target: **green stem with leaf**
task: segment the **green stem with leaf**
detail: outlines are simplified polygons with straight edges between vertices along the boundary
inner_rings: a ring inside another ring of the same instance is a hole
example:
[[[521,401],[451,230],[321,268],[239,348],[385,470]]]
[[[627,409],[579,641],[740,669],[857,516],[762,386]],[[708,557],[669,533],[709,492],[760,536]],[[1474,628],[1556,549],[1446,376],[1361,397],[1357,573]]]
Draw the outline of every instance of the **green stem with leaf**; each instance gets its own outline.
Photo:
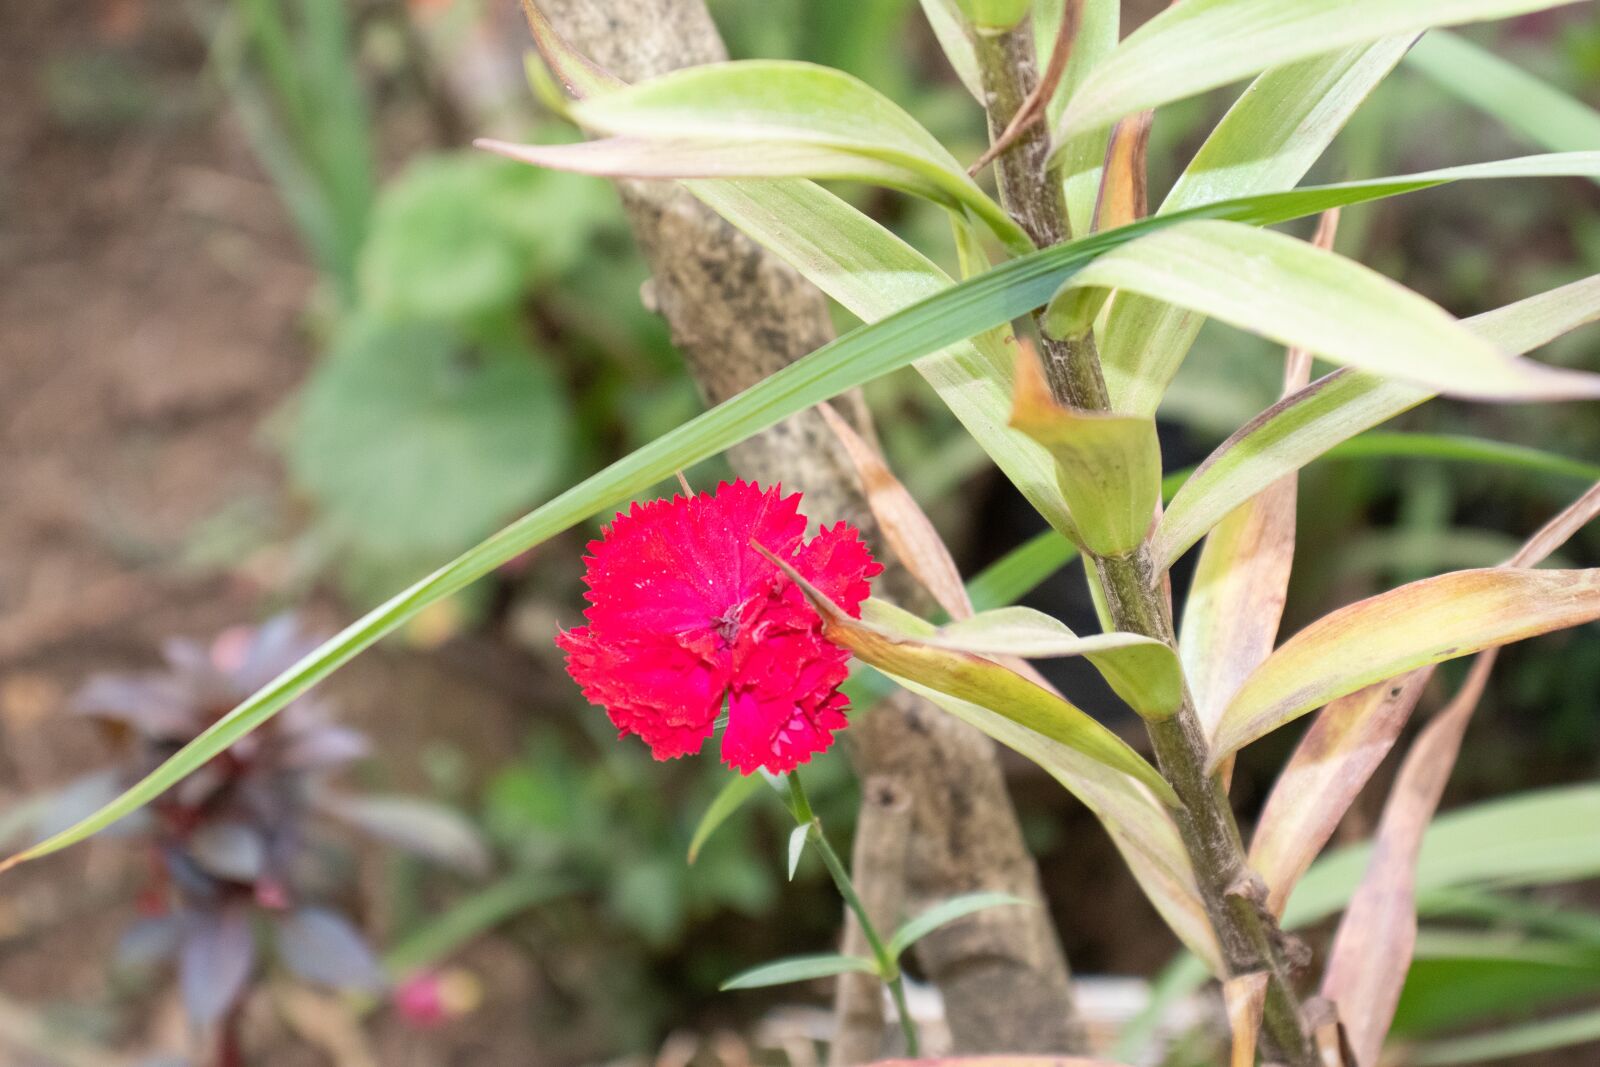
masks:
[[[1248,870],[1240,833],[1220,777],[1206,774],[1207,742],[1186,686],[1182,705],[1172,717],[1147,724],[1159,767],[1183,804],[1176,819],[1230,976],[1264,973],[1268,977],[1263,1027],[1270,1058],[1303,1067],[1318,1063],[1301,1012],[1279,930],[1255,892],[1259,882]],[[1071,238],[1059,179],[1049,168],[1047,139],[1037,127],[995,158],[1001,200],[1042,248]],[[1144,544],[1130,554],[1119,556],[1086,555],[1086,561],[1103,592],[1109,619],[1117,630],[1155,638],[1176,649],[1176,639],[1160,572]],[[1004,130],[1038,78],[1031,29],[1026,26],[976,40],[976,51],[988,105],[991,131]],[[1092,332],[1074,341],[1052,339],[1036,312],[1044,367],[1056,403],[1075,410],[1109,412],[1110,404]]]
[[[906,1044],[907,1055],[915,1059],[920,1053],[919,1039],[906,1002],[903,978],[897,959],[880,936],[862,901],[844,864],[825,836],[820,819],[813,812],[797,770],[786,775],[789,791],[789,806],[798,826],[806,828],[806,840],[817,851],[846,904],[857,918],[874,958],[878,973],[890,991]]]

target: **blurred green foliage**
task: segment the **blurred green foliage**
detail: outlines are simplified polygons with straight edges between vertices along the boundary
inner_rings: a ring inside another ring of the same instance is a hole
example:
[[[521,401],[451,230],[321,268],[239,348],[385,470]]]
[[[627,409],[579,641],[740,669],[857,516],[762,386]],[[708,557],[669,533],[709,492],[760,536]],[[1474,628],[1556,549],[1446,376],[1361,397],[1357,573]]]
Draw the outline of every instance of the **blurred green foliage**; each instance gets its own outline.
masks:
[[[284,438],[291,475],[312,506],[312,535],[335,556],[349,593],[364,602],[414,576],[587,471],[676,425],[699,406],[659,323],[637,297],[644,272],[611,192],[603,182],[545,172],[462,149],[425,152],[380,181],[377,143],[387,117],[363,76],[362,41],[343,0],[232,0],[233,17],[217,35],[218,68],[255,147],[327,282],[314,333],[325,341]],[[678,1009],[747,962],[817,945],[834,916],[796,922],[771,945],[704,944],[693,936],[701,923],[772,914],[781,898],[781,837],[747,806],[713,837],[693,867],[684,858],[694,825],[727,774],[709,757],[666,766],[611,738],[603,718],[576,695],[530,734],[526,754],[493,776],[483,819],[511,867],[547,873],[575,887],[531,920],[558,982],[582,987],[614,1050],[647,1047]],[[1495,558],[1570,496],[1571,483],[1420,461],[1320,464],[1305,475],[1296,583],[1285,629],[1364,590]],[[1600,269],[1600,195],[1556,182],[1453,190],[1347,211],[1337,246],[1465,316]],[[946,67],[911,0],[711,0],[733,55],[807,59],[845,68],[903,104],[965,160],[983,145],[982,115]],[[1570,635],[1509,653],[1490,699],[1499,747],[1468,746],[1464,791],[1534,784],[1519,751],[1566,768],[1592,768],[1598,752],[1591,707],[1600,669],[1594,643]],[[1526,151],[1528,137],[1479,114],[1411,68],[1403,66],[1364,107],[1314,176],[1327,181],[1406,171]],[[1277,396],[1281,362],[1271,345],[1214,324],[1205,330],[1165,406],[1174,469],[1194,461]],[[920,382],[905,374],[869,389],[893,464],[932,513],[958,531],[976,509],[982,456]],[[1437,401],[1405,417],[1394,429],[1483,433],[1576,456],[1600,455],[1600,430],[1587,407],[1473,407]],[[1600,104],[1600,16],[1584,11],[1472,38],[1591,104]],[[1439,1001],[1460,1011],[1481,1001],[1438,990],[1499,990],[1529,982],[1526,959],[1420,957],[1400,1017],[1420,1031]],[[1158,197],[1232,96],[1222,92],[1162,109],[1151,146],[1153,196]],[[903,198],[848,187],[842,192],[953,271],[954,258],[940,213]],[[812,782],[840,833],[849,824],[850,795],[836,759]],[[1540,356],[1554,362],[1596,367],[1593,334],[1577,333]],[[517,119],[526,140],[571,136],[524,108]],[[1566,550],[1581,562],[1600,552],[1600,534],[1589,532]],[[65,77],[55,81],[67,110],[82,109]],[[985,558],[1008,546],[976,544]],[[1086,932],[1109,942],[1126,932]]]

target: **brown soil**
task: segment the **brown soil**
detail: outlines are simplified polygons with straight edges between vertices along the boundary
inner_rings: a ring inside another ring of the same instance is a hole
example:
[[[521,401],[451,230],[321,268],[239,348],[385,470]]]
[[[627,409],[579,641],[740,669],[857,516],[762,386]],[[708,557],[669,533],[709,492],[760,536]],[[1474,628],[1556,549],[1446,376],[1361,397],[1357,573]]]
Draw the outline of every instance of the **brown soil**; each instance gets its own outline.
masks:
[[[108,755],[95,733],[65,711],[72,690],[92,671],[151,666],[164,636],[206,635],[272,611],[271,593],[292,570],[281,467],[261,428],[293,392],[314,357],[301,318],[315,280],[271,189],[203,76],[204,48],[177,6],[111,0],[75,5],[18,0],[0,21],[0,359],[0,807],[102,763]],[[96,842],[0,879],[0,1008],[82,1015],[80,1031],[110,1025],[106,1040],[139,1054],[184,1041],[163,993],[143,996],[138,1011],[112,1011],[103,961],[129,917],[130,856],[117,841]],[[442,655],[374,653],[333,686],[356,725],[373,726],[390,783],[419,789],[423,740],[490,757],[516,751],[524,696],[515,666],[481,670],[488,649]],[[423,1036],[383,1023],[375,1040],[376,1062],[399,1065],[537,1063],[543,1059],[523,1019],[535,989],[524,954],[490,944],[468,957],[490,987],[486,1005],[468,1024]],[[92,78],[107,63],[133,74],[144,103],[112,124],[74,109],[75,92],[119,94]],[[251,1062],[291,1065],[332,1062],[268,1030]],[[49,1062],[19,1059],[0,1011],[0,1063]],[[312,613],[329,624],[345,612],[325,601]],[[478,680],[486,675],[513,680],[497,690]]]

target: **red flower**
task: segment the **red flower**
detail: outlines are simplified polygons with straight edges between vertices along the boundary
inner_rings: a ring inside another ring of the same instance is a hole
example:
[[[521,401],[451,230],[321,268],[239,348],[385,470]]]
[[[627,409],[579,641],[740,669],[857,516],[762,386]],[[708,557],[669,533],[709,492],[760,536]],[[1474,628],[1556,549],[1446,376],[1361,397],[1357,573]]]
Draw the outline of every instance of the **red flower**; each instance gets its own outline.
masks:
[[[747,775],[760,768],[783,774],[830,746],[833,733],[846,725],[847,698],[837,689],[847,676],[848,653],[823,638],[821,620],[798,588],[751,546],[752,539],[788,563],[853,616],[870,592],[868,579],[881,571],[853,528],[842,522],[803,541],[807,520],[798,510],[799,496],[739,481],[721,484],[715,493],[635,504],[587,547],[588,625],[563,633],[556,643],[568,653],[568,670],[591,702],[604,707],[622,735],[638,734],[662,761],[697,751],[711,733],[726,701],[728,719],[722,743],[723,761]]]

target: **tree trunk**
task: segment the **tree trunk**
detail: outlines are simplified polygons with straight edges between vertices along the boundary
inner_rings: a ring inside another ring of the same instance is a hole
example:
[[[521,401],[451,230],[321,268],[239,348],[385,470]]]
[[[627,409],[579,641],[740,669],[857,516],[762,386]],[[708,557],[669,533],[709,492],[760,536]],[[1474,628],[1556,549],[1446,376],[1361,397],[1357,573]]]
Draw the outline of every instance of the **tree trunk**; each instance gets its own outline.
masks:
[[[792,268],[745,237],[673,182],[618,182],[632,226],[653,274],[644,297],[664,318],[708,402],[725,400],[832,339],[826,299]],[[911,808],[902,897],[911,913],[958,893],[990,888],[1041,901],[1037,870],[1025,847],[993,746],[984,735],[918,698],[901,692],[858,719],[848,734],[862,781],[883,777],[903,785]],[[918,944],[918,960],[942,993],[955,1050],[966,1052],[1078,1052],[1084,1039],[1072,1002],[1069,971],[1047,911],[1042,907],[991,909],[949,925]],[[726,51],[702,0],[537,0],[557,31],[604,68],[627,82],[686,66],[726,60]],[[816,411],[795,416],[733,450],[730,460],[742,476],[805,491],[804,510],[814,519],[844,519],[857,526],[887,568],[878,591],[913,608],[926,608],[927,598],[886,550],[848,457]],[[872,441],[870,417],[858,393],[835,400],[835,407]],[[859,871],[871,877],[894,877],[894,863]],[[865,884],[862,893],[880,899],[902,895]]]

